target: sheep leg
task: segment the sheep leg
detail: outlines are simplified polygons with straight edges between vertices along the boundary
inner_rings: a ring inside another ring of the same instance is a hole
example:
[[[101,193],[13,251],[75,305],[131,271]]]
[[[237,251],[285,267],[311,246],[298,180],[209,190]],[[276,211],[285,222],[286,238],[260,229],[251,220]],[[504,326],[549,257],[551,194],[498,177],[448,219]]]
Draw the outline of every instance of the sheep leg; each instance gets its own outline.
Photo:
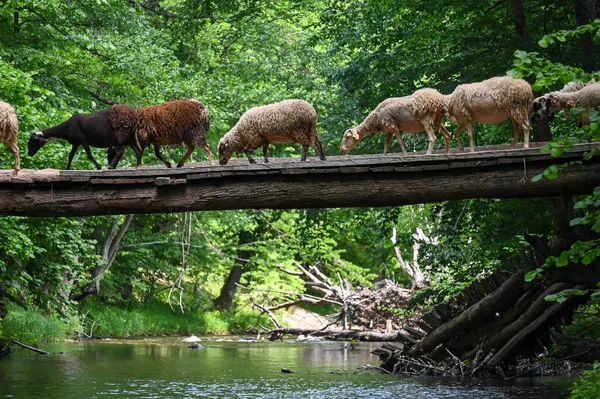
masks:
[[[530,132],[529,127],[530,129],[528,116],[526,117],[525,117],[522,123],[522,127],[524,136],[524,148],[529,148],[529,140]]]
[[[326,160],[326,158],[322,145],[321,141],[317,138],[316,137],[315,141],[319,154],[321,160]]]
[[[467,126],[467,132],[469,137],[470,151],[471,152],[475,152],[474,138],[473,133],[473,125],[472,123]]]
[[[20,160],[19,149],[16,143],[7,143],[7,145],[12,152],[13,152],[15,159],[15,165],[13,175],[17,175],[20,170]]]
[[[521,128],[521,126],[516,119],[512,118],[511,119],[513,127],[513,133],[514,131],[513,139],[511,143],[511,148],[515,148],[519,138],[520,138]]]
[[[178,168],[182,167],[193,152],[195,150],[195,146],[189,144],[188,149],[183,157],[179,162],[177,165]]]
[[[390,143],[391,143],[393,136],[393,134],[392,133],[388,133],[386,137],[386,140],[384,146],[384,152],[383,154],[384,156],[387,155]]]
[[[72,149],[69,155],[68,159],[68,163],[66,167],[66,170],[70,170],[72,161],[75,154],[79,146],[79,144],[73,144],[72,147]]]
[[[85,150],[88,157],[92,162],[95,166],[98,171],[99,169],[100,171],[101,167],[92,155],[91,150],[87,142],[82,144]]]
[[[138,168],[141,166],[143,151],[137,144],[135,144],[131,145],[131,147],[134,151],[136,155],[136,168]],[[116,163],[115,166],[116,168]]]
[[[428,136],[428,143],[429,141],[428,149],[426,155],[431,155],[436,141],[436,137],[432,127],[431,125],[427,124],[426,126],[425,124],[425,129]]]
[[[460,138],[460,133],[465,129],[466,125],[461,124],[457,130],[454,133],[456,140],[457,140],[458,148],[460,151],[464,151]]]
[[[124,153],[125,147],[121,145],[117,145],[119,146],[114,147],[114,154],[110,154],[113,156],[112,157],[109,163],[108,169],[115,169],[123,154]]]
[[[248,159],[249,163],[251,163],[252,164],[257,162],[251,157],[250,150],[249,150],[246,148],[245,147],[244,152],[246,155]]]
[[[403,153],[403,155],[407,155],[407,151],[405,145],[401,136],[401,132],[400,131],[396,131],[395,134],[397,141],[401,148]]]
[[[158,144],[154,144],[154,150],[156,157],[160,160],[165,164],[167,168],[171,168],[171,164],[164,158],[160,152],[160,147]]]
[[[445,142],[445,152],[448,153],[450,152],[450,145],[451,135],[442,123],[442,116],[440,115],[435,122],[436,122],[436,126],[439,132],[443,135]]]
[[[268,163],[268,158],[267,156],[269,143],[265,143],[264,145],[263,143],[262,150],[263,148],[264,163]]]
[[[201,144],[201,146],[206,153],[209,159],[209,163],[212,165],[214,162],[214,158],[209,145],[207,144],[209,143],[205,143]]]
[[[307,157],[307,154],[309,149],[309,145],[302,145],[302,152],[301,161],[306,161]]]

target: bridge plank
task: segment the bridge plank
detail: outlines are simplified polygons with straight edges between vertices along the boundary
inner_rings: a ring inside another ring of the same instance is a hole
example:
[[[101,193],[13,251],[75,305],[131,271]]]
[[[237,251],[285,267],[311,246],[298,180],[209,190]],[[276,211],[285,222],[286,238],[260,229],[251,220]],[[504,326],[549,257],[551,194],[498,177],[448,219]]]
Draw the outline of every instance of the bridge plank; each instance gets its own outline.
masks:
[[[333,156],[324,162],[315,157],[301,163],[297,158],[271,159],[270,163],[249,164],[246,159],[235,159],[225,166],[196,163],[182,168],[148,167],[111,170],[61,171],[51,169],[38,171],[24,170],[17,176],[0,171],[0,215],[70,216],[129,213],[177,212],[189,210],[377,206],[389,206],[470,198],[500,198],[568,195],[589,193],[600,184],[600,160],[595,159],[562,170],[558,179],[532,183],[531,178],[553,163],[563,163],[581,159],[583,153],[593,148],[598,148],[598,144],[580,144],[557,160],[539,152],[539,148],[509,150],[507,146],[489,147],[475,153],[454,151],[449,154],[439,152],[432,155],[412,154]],[[159,180],[166,186],[157,186]]]

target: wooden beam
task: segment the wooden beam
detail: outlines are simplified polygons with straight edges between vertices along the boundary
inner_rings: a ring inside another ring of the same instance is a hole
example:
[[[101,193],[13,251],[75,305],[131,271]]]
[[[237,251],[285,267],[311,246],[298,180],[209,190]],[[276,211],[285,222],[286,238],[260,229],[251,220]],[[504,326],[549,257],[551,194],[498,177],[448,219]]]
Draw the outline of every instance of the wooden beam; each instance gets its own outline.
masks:
[[[558,159],[539,152],[539,148],[510,150],[505,146],[488,147],[475,153],[459,153],[426,155],[414,154],[404,157],[400,154],[335,157],[322,161],[312,158],[306,163],[294,158],[272,159],[270,163],[249,165],[245,159],[234,160],[224,167],[204,162],[177,169],[154,167],[94,171],[24,170],[16,177],[9,171],[0,171],[0,215],[41,216],[86,216],[108,214],[153,213],[211,210],[277,208],[314,208],[392,206],[473,198],[543,197],[587,194],[600,184],[600,160],[596,158],[562,169],[557,179],[532,182],[531,178],[551,165],[581,160],[584,152],[597,148],[598,144],[580,144]]]

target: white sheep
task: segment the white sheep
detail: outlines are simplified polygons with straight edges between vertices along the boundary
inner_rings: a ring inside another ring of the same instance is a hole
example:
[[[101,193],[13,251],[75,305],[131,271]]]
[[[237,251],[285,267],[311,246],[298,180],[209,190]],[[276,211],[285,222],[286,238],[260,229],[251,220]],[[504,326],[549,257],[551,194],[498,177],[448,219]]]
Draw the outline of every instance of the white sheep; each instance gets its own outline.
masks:
[[[303,149],[301,161],[306,161],[308,149],[312,145],[316,145],[322,161],[326,159],[321,142],[316,134],[317,114],[313,106],[304,100],[292,99],[268,105],[256,107],[247,111],[230,131],[222,137],[218,144],[219,158],[219,163],[224,166],[234,153],[245,153],[250,163],[256,163],[249,153],[262,145],[265,164],[268,163],[267,153],[268,145],[272,143],[286,143],[290,142],[301,144]]]
[[[8,103],[0,101],[0,142],[4,142],[13,153],[15,160],[13,175],[17,175],[20,170],[20,157],[18,145],[18,129],[19,131],[18,120],[14,108]]]
[[[530,85],[524,79],[515,79],[509,76],[495,77],[481,82],[459,85],[448,97],[448,115],[450,120],[459,124],[459,128],[454,133],[458,144],[459,150],[463,150],[460,138],[461,131],[467,128],[470,144],[470,151],[474,153],[475,149],[473,139],[473,123],[496,124],[510,118],[513,126],[514,136],[510,147],[515,148],[522,129],[524,136],[524,148],[529,148],[529,113],[533,100],[533,93]]]
[[[554,106],[555,110],[551,112],[552,105],[549,96],[556,93],[573,93],[578,91],[589,85],[596,83],[597,82],[593,79],[588,82],[574,81],[567,83],[561,90],[545,94],[542,96],[536,98],[533,103],[533,111],[532,122],[535,126],[545,116],[550,121],[552,121],[554,117],[554,113],[559,109],[556,103]],[[583,125],[589,124],[589,118],[581,117],[579,122]],[[569,109],[565,109],[566,113],[568,114]]]
[[[384,149],[384,155],[387,155],[390,143],[395,135],[403,153],[407,152],[401,136],[402,132],[414,134],[426,131],[428,136],[429,145],[428,146],[427,155],[431,155],[436,139],[433,127],[437,128],[444,136],[446,147],[446,152],[449,152],[450,140],[450,134],[441,123],[444,115],[447,110],[447,104],[445,96],[433,89],[427,88],[415,91],[412,95],[398,98],[389,98],[381,102],[364,120],[361,124],[353,128],[346,130],[342,138],[340,149],[343,154],[348,154],[357,143],[361,141],[364,137],[372,132],[380,132],[387,133]]]
[[[600,107],[600,83],[593,83],[585,86],[578,91],[570,92],[554,92],[547,95],[548,100],[547,103],[548,110],[551,114],[563,109],[568,117],[570,108],[595,108]],[[583,124],[589,124],[589,120],[586,115],[582,115],[580,122]]]

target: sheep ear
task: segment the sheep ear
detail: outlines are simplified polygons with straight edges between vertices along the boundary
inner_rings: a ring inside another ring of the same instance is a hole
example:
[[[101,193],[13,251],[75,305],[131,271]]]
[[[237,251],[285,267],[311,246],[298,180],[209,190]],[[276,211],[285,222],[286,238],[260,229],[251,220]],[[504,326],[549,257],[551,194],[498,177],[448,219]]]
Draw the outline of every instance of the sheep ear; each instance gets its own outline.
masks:
[[[357,132],[352,132],[352,136],[355,140],[359,140],[359,136]]]

